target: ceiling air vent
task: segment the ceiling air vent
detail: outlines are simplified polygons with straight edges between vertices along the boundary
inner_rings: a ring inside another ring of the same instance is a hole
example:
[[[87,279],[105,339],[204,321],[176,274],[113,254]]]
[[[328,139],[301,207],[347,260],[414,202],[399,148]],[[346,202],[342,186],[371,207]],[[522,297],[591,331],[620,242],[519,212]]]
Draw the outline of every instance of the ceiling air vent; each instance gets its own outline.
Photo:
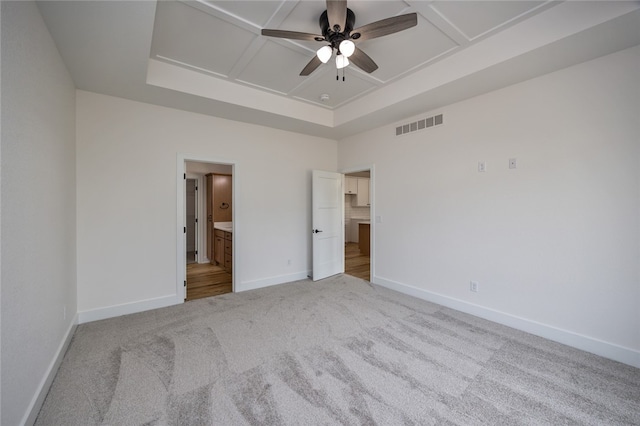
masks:
[[[419,130],[423,130],[431,127],[438,126],[443,124],[443,114],[439,114],[434,116],[428,117],[414,122],[401,125],[397,127],[395,132],[396,136],[400,136],[409,133],[415,132]]]

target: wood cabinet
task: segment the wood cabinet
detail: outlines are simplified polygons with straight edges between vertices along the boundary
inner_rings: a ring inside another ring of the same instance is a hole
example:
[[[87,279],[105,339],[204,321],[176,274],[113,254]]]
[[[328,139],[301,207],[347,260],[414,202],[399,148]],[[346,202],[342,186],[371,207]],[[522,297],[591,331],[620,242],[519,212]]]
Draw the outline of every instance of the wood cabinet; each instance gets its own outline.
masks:
[[[357,191],[356,196],[351,205],[361,207],[364,206],[370,206],[370,178],[356,178],[357,182]]]
[[[357,194],[357,178],[349,176],[345,176],[345,194]]]
[[[359,247],[361,254],[369,256],[370,254],[370,223],[359,223]]]
[[[218,230],[216,228],[214,239],[214,258],[215,264],[220,265],[224,265],[225,242],[224,231]]]
[[[222,266],[227,272],[232,272],[232,252],[233,254],[232,246],[232,232],[227,232],[216,228],[215,233],[215,241],[214,254],[215,264]]]
[[[232,221],[232,176],[230,175],[213,174],[213,218],[214,222],[228,222]]]

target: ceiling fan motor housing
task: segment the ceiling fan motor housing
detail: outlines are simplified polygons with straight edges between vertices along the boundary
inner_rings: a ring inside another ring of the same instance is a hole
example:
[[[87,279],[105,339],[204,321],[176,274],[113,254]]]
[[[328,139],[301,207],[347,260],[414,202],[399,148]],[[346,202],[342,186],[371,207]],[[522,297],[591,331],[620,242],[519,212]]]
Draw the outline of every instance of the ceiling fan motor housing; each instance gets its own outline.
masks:
[[[355,16],[354,12],[347,7],[347,0],[326,0],[327,8],[319,17],[319,24],[322,35],[302,32],[273,29],[262,29],[261,34],[265,36],[298,40],[315,41],[329,44],[321,47],[303,69],[299,75],[308,76],[331,57],[333,50],[337,51],[336,60],[349,58],[349,61],[362,70],[370,74],[378,68],[377,64],[364,52],[355,45],[352,40],[365,41],[402,31],[417,25],[417,12],[392,17],[367,24],[358,28],[354,32]],[[340,51],[341,44],[345,52]],[[340,64],[336,61],[336,66],[340,68]],[[342,59],[339,55],[345,55]]]
[[[355,14],[351,9],[347,8],[345,28],[340,32],[336,32],[329,26],[328,15],[326,10],[320,15],[319,22],[320,27],[325,40],[331,43],[332,48],[338,49],[340,42],[351,38],[350,33],[353,29],[355,22]]]

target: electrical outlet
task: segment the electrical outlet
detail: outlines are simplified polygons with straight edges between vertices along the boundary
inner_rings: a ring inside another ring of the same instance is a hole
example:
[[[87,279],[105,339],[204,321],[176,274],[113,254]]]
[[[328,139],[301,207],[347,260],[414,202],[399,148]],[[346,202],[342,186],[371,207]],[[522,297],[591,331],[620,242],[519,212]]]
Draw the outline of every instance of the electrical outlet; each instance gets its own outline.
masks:
[[[287,265],[290,266],[292,265],[292,263],[291,259],[288,259],[287,261]]]
[[[470,291],[474,292],[478,292],[479,290],[479,283],[476,281],[471,281],[470,284]]]
[[[485,161],[481,161],[479,162],[478,163],[478,172],[485,172],[486,170],[486,163]]]

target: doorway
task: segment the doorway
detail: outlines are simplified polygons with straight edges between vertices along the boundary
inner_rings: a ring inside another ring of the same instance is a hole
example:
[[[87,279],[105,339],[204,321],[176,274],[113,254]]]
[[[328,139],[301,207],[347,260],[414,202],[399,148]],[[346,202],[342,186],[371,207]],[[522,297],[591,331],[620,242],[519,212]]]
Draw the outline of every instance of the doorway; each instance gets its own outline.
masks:
[[[179,297],[187,301],[229,293],[233,291],[234,243],[234,192],[233,188],[234,172],[234,164],[178,157],[178,167],[181,182],[178,187],[178,219],[181,231],[178,240],[178,268],[179,273],[178,290]],[[222,244],[216,248],[216,240],[221,237]],[[223,217],[217,214],[218,206],[224,213]]]
[[[345,173],[344,195],[345,227],[345,274],[351,275],[369,281],[371,280],[372,230],[371,221],[373,206],[372,176],[371,169]]]

